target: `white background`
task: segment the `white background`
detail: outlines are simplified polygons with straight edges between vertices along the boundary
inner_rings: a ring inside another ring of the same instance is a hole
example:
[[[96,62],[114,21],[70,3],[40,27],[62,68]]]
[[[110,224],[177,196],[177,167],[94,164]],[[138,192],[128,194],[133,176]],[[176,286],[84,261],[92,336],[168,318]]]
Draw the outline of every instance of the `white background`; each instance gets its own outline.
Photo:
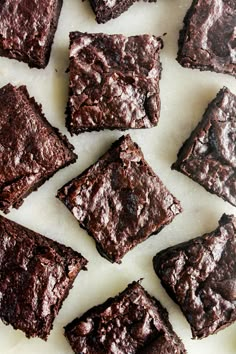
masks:
[[[43,105],[43,109],[49,121],[67,135],[75,147],[79,157],[75,164],[59,172],[37,192],[32,193],[18,210],[11,211],[8,217],[34,230],[57,240],[81,252],[89,261],[88,272],[80,272],[71,291],[54,323],[54,328],[47,342],[37,339],[26,339],[24,334],[0,323],[0,354],[71,354],[72,352],[63,334],[63,326],[92,306],[102,302],[125,288],[129,282],[144,277],[143,286],[153,295],[157,297],[168,310],[174,328],[183,341],[189,354],[236,354],[236,324],[204,340],[192,340],[189,326],[178,308],[166,294],[152,268],[152,257],[162,249],[212,230],[217,226],[217,222],[223,212],[234,213],[236,209],[219,198],[208,193],[200,186],[181,174],[170,170],[170,165],[175,161],[176,155],[182,143],[199,121],[208,103],[213,99],[220,88],[225,84],[236,94],[236,83],[234,78],[230,76],[182,68],[176,61],[178,33],[185,13],[190,5],[190,0],[159,0],[155,5],[140,1],[118,18],[103,25],[97,25],[88,1],[65,0],[61,14],[49,65],[45,70],[29,69],[26,64],[0,57],[0,87],[10,82],[15,85],[26,84],[31,95],[35,96],[36,100]],[[79,226],[75,219],[61,202],[55,198],[58,188],[81,172],[99,158],[122,133],[118,131],[108,131],[82,134],[72,138],[67,134],[64,124],[64,114],[67,98],[68,76],[65,72],[68,65],[68,33],[73,30],[93,32],[120,33],[130,35],[147,33],[158,35],[168,32],[164,38],[165,46],[161,55],[163,70],[161,84],[161,95],[162,105],[160,122],[156,128],[145,130],[129,131],[132,137],[141,147],[147,160],[169,189],[181,202],[185,211],[160,233],[141,244],[125,256],[121,265],[111,264],[100,256],[96,250],[94,242]]]

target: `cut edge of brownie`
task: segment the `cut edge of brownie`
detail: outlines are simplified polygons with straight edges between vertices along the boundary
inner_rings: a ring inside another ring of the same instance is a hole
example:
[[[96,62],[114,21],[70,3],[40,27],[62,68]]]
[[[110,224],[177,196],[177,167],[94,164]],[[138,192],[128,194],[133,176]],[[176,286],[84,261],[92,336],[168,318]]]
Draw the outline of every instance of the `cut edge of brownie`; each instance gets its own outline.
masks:
[[[33,192],[38,190],[38,188],[51,178],[55,174],[60,170],[76,162],[78,156],[74,151],[74,147],[69,141],[67,137],[60,132],[58,128],[52,126],[46,118],[44,113],[42,109],[42,105],[36,102],[35,98],[30,96],[26,86],[24,85],[16,87],[11,84],[7,84],[7,85],[3,87],[10,87],[14,90],[18,91],[23,97],[25,102],[28,104],[35,114],[37,119],[41,120],[45,126],[53,132],[63,144],[66,149],[70,152],[71,158],[66,161],[63,165],[56,169],[50,174],[42,178],[17,199],[15,202],[9,204],[8,202],[4,201],[0,201],[0,208],[5,214],[9,213],[11,207],[17,209],[23,204],[25,198]]]
[[[192,150],[193,141],[204,128],[205,126],[209,124],[210,120],[209,114],[211,111],[212,106],[217,106],[217,103],[222,101],[222,99],[225,93],[233,94],[226,86],[225,86],[219,90],[215,97],[208,105],[200,121],[197,125],[193,130],[188,138],[184,141],[177,154],[177,158],[175,162],[171,165],[171,169],[180,172],[189,178],[196,183],[197,183],[211,194],[216,195],[225,201],[229,203],[234,206],[236,205],[234,204],[220,193],[214,192],[203,183],[193,178],[184,171],[181,167],[182,164],[187,157],[188,156],[188,152]]]
[[[207,335],[208,336],[203,336],[199,337],[197,334],[198,332],[193,326],[184,312],[182,308],[181,304],[179,304],[176,298],[176,295],[171,288],[168,283],[164,282],[159,272],[159,266],[161,261],[161,257],[167,253],[172,250],[176,250],[181,249],[189,245],[191,241],[202,240],[206,235],[213,234],[222,226],[227,225],[225,224],[231,223],[236,233],[236,218],[233,214],[229,215],[224,213],[218,222],[217,228],[212,231],[203,234],[203,235],[195,237],[194,238],[180,243],[162,250],[156,254],[153,258],[153,267],[156,274],[160,280],[161,283],[166,292],[173,301],[175,303],[179,306],[183,315],[189,324],[191,329],[192,335],[192,339],[203,339],[210,335],[215,334],[222,330],[222,329],[226,328],[236,321],[236,320],[231,321],[217,328],[214,332]]]
[[[70,335],[70,331],[74,329],[75,327],[86,319],[94,315],[100,316],[108,307],[112,306],[115,302],[120,301],[124,296],[128,297],[135,291],[140,292],[140,296],[144,296],[148,300],[150,304],[155,310],[160,318],[168,333],[173,341],[171,344],[177,345],[180,350],[177,354],[186,354],[187,352],[182,341],[179,337],[174,330],[172,325],[169,320],[169,316],[168,312],[164,306],[155,297],[151,295],[145,290],[141,284],[143,279],[129,283],[126,288],[113,297],[110,297],[106,300],[102,304],[96,305],[90,308],[79,317],[77,317],[71,322],[67,324],[64,328],[64,334],[67,340],[71,346],[73,350],[77,350],[72,343],[73,339]],[[140,349],[140,353],[145,353],[146,347],[152,345],[156,340],[156,338],[152,338],[144,347]]]
[[[169,191],[162,181],[153,170],[152,168],[146,161],[142,151],[138,144],[132,140],[129,134],[122,136],[111,144],[110,148],[93,163],[80,174],[62,186],[58,191],[56,196],[67,208],[72,214],[74,217],[73,208],[74,208],[68,200],[67,195],[67,191],[75,181],[86,175],[89,170],[98,162],[105,159],[112,152],[119,148],[123,141],[128,140],[135,148],[139,153],[143,162],[148,166],[150,173],[157,177],[162,186],[164,187],[173,198],[173,204],[178,206],[178,212],[172,212],[172,217],[170,218],[157,229],[140,242],[128,249],[126,253],[124,253],[122,257],[115,258],[109,256],[100,244],[94,237],[90,231],[76,218],[77,221],[82,229],[84,229],[87,233],[95,242],[96,248],[100,255],[112,263],[116,263],[120,264],[123,258],[127,253],[131,251],[137,246],[151,237],[151,236],[156,235],[161,232],[162,229],[173,221],[173,219],[183,211],[180,201]],[[106,161],[104,165],[111,163]]]

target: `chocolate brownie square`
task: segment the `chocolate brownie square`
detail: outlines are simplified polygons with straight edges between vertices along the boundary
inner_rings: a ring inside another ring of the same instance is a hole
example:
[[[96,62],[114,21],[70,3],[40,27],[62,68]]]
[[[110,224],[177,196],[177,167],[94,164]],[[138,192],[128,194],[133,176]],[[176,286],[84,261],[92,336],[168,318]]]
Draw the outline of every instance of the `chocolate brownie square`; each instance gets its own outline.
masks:
[[[67,140],[65,136],[61,135],[57,129],[51,126],[42,113],[41,106],[36,103],[34,99],[30,97],[25,86],[15,87],[9,84],[0,89],[0,211],[8,212],[10,207],[18,208],[22,203],[24,198],[34,190],[35,190],[60,169],[74,162],[77,157],[73,152],[73,147]]]
[[[124,12],[128,10],[128,9],[133,3],[137,1],[138,0],[90,0],[90,3],[94,12],[96,16],[96,20],[100,25],[100,23],[104,23],[119,16]]]
[[[159,119],[160,109],[159,84],[161,69],[159,58],[159,53],[163,45],[162,39],[151,35],[143,35],[128,37],[121,35],[92,34],[77,32],[70,32],[69,92],[66,125],[71,134],[77,134],[86,131],[109,129],[149,128],[157,125]]]
[[[10,324],[16,329],[20,329],[25,333],[27,337],[39,337],[44,340],[46,340],[53,326],[53,322],[70,290],[75,279],[80,270],[85,269],[87,260],[78,253],[70,248],[49,239],[22,226],[1,216],[0,217],[0,319],[6,324]]]
[[[110,261],[120,263],[123,256],[134,247],[145,240],[151,235],[160,231],[163,227],[171,222],[182,210],[179,202],[167,189],[145,160],[140,148],[131,139],[129,135],[122,137],[114,143],[108,151],[93,165],[76,178],[69,182],[58,191],[58,197],[68,208],[73,214],[80,224],[95,240],[99,253]]]
[[[35,0],[1,0],[0,5],[0,55],[11,59],[15,59],[27,63],[30,67],[45,68],[48,63],[54,36],[56,29],[62,5],[62,0],[43,0],[39,1]]]
[[[203,186],[208,191],[217,195],[223,199],[236,206],[236,135],[235,131],[236,119],[236,96],[225,87],[218,92],[215,99],[209,105],[203,116],[202,120],[183,145],[178,154],[177,161],[173,164],[172,168],[178,170]]]
[[[229,74],[235,76],[236,74],[236,56],[235,51],[236,39],[235,35],[236,27],[236,4],[235,0],[194,0],[184,19],[184,27],[180,33],[179,42],[179,49],[177,57],[178,62],[184,67],[195,68],[202,70],[207,70]]]
[[[173,300],[180,306],[182,311],[191,327],[193,338],[202,338],[214,333],[228,326],[236,320],[236,218],[232,215],[225,215],[224,213],[219,222],[219,227],[215,230],[202,236],[169,248],[158,253],[153,260],[154,268],[164,287]]]
[[[168,319],[168,314],[166,310],[155,298],[150,296],[138,282],[133,282],[122,292],[114,298],[110,298],[103,304],[93,307],[79,318],[77,318],[65,327],[65,335],[75,353],[106,354],[116,353],[123,354],[145,354],[152,354],[156,353],[167,354],[173,353],[178,354],[182,354],[186,353],[185,349],[183,344],[174,331]]]

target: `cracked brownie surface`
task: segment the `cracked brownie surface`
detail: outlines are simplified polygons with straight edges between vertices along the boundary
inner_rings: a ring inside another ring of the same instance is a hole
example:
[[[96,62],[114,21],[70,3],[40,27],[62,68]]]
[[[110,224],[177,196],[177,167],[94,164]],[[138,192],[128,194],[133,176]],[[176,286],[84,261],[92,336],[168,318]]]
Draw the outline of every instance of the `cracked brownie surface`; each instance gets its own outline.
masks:
[[[236,218],[232,215],[225,215],[224,213],[219,222],[219,227],[214,231],[194,239],[169,248],[158,253],[153,260],[154,268],[164,287],[173,300],[180,306],[191,327],[193,338],[202,338],[214,333],[226,327],[236,320]]]
[[[114,143],[108,152],[103,156],[93,165],[79,176],[68,183],[58,191],[58,197],[69,209],[80,223],[96,241],[98,251],[110,261],[119,263],[124,255],[130,250],[138,244],[148,238],[151,234],[159,232],[166,224],[170,223],[175,216],[181,212],[181,207],[179,202],[168,190],[146,162],[140,148],[131,139],[129,135],[122,137]]]
[[[39,337],[46,340],[52,328],[54,319],[61,307],[64,300],[67,296],[77,275],[80,270],[84,269],[87,262],[80,254],[70,248],[49,239],[22,226],[1,216],[0,217],[0,318],[6,324],[10,324],[16,329],[20,329],[25,333],[27,337]]]
[[[75,353],[104,354],[113,354],[117,353],[122,354],[151,354],[155,353],[168,354],[185,354],[186,352],[183,344],[174,331],[168,319],[168,313],[156,299],[150,296],[138,282],[133,282],[124,291],[114,298],[109,298],[106,302],[87,311],[81,318],[77,318],[65,327],[65,334]]]
[[[1,0],[0,5],[0,55],[3,56],[25,62],[31,67],[44,68],[48,64],[51,48],[59,17],[62,5],[62,0],[44,0],[40,1],[36,0]]]
[[[162,39],[154,36],[146,35],[127,37],[120,35],[92,34],[77,32],[70,32],[69,92],[66,125],[71,134],[76,134],[86,131],[109,129],[150,128],[158,124],[160,109],[159,84],[161,69],[159,58],[159,53],[163,45]]]
[[[51,126],[42,113],[41,106],[36,103],[34,98],[30,98],[25,86],[21,86],[17,88],[9,84],[0,89],[0,189],[0,209],[6,212],[12,207],[18,208],[22,203],[24,198],[30,193],[35,190],[48,179],[57,171],[75,161],[77,157],[73,152],[73,147],[67,140],[65,136],[61,135],[57,129]]]
[[[208,70],[222,73],[226,73],[235,76],[236,74],[236,4],[235,0],[194,0],[184,19],[184,27],[180,33],[179,44],[179,49],[177,59],[182,66],[192,68],[197,68],[201,70]]]
[[[209,105],[203,116],[202,120],[183,145],[178,154],[177,161],[173,164],[172,168],[178,170],[203,186],[208,191],[216,194],[236,207],[236,96],[225,87],[218,92],[215,99]]]

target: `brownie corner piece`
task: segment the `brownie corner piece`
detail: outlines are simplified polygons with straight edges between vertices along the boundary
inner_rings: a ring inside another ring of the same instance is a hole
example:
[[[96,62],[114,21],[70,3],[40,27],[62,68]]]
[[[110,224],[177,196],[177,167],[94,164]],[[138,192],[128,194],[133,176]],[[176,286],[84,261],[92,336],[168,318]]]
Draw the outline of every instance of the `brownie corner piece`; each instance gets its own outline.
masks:
[[[29,67],[44,68],[47,66],[49,59],[54,36],[57,26],[63,0],[44,0],[40,1],[20,0],[14,0],[10,1],[6,0],[2,0],[0,6],[0,55],[6,57],[27,63]]]
[[[136,143],[134,143],[129,135],[126,135],[117,140],[105,154],[93,165],[76,178],[69,182],[58,191],[58,197],[70,210],[83,228],[94,238],[99,252],[110,261],[120,263],[124,255],[130,250],[153,234],[159,232],[163,227],[171,222],[182,210],[179,202],[167,189],[145,160],[141,150]]]
[[[66,126],[71,134],[78,134],[85,131],[96,131],[106,129],[118,129],[123,130],[127,129],[150,128],[157,125],[160,113],[159,81],[161,74],[161,66],[159,56],[160,51],[163,46],[162,38],[151,35],[141,35],[126,37],[120,34],[109,35],[102,33],[91,33],[71,32],[70,37],[69,87],[69,97],[66,112]]]
[[[77,156],[73,151],[73,147],[69,142],[66,137],[59,133],[58,129],[52,127],[46,119],[42,111],[41,105],[37,104],[34,98],[30,97],[28,92],[26,86],[15,87],[9,84],[0,89],[0,127],[1,131],[0,152],[0,209],[6,213],[12,207],[18,208],[22,203],[24,198],[41,185],[60,169],[76,161]]]
[[[24,227],[10,220],[0,216],[0,296],[1,300],[0,305],[0,318],[6,324],[12,325],[14,329],[18,329],[24,332],[27,337],[38,337],[46,341],[53,326],[53,322],[69,292],[72,287],[74,281],[80,270],[86,270],[87,260],[80,254],[74,250]]]
[[[153,262],[155,271],[160,279],[162,284],[170,296],[180,307],[191,327],[193,338],[201,339],[215,333],[228,326],[236,320],[236,249],[235,245],[236,241],[236,218],[232,215],[223,214],[220,220],[217,229],[204,235],[161,251],[154,257]]]
[[[183,66],[188,68],[213,71],[215,72],[228,74],[236,76],[235,44],[236,8],[235,1],[213,0],[193,0],[192,4],[185,17],[184,22],[184,28],[180,31],[179,44],[179,49],[177,57],[177,61]]]
[[[172,168],[183,173],[201,185],[209,192],[215,194],[236,207],[236,191],[235,187],[236,179],[236,152],[235,148],[236,138],[235,134],[236,112],[236,96],[227,87],[221,89],[213,100],[208,106],[204,114],[202,119],[190,136],[184,143],[178,153],[176,162],[172,166]]]
[[[117,18],[119,16],[129,8],[136,0],[115,0],[111,1],[101,0],[90,0],[90,3],[93,10],[95,14],[97,23],[101,24],[113,19]]]
[[[157,353],[168,354],[166,353],[187,354],[183,344],[174,331],[169,321],[167,312],[157,300],[149,295],[138,282],[133,282],[122,292],[114,298],[110,298],[104,303],[94,307],[89,310],[79,318],[77,318],[65,327],[65,335],[75,353],[111,353],[116,352],[122,354],[131,353],[150,354]]]

